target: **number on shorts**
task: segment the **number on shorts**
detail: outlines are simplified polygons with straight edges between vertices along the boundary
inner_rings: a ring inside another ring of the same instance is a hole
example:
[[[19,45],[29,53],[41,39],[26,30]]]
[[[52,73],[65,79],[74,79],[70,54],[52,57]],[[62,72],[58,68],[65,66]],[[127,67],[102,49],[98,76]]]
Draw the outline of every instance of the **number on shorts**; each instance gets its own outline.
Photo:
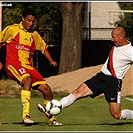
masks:
[[[20,68],[22,69],[19,69],[19,72],[22,74],[26,73],[26,70],[24,68]]]

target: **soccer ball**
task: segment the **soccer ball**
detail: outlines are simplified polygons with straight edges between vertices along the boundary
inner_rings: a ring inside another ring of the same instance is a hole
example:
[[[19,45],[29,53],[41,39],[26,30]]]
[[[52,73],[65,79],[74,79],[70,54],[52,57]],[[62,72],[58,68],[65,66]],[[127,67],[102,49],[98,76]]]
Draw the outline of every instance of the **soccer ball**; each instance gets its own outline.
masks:
[[[45,108],[48,113],[54,116],[55,116],[61,113],[62,109],[62,107],[61,103],[57,100],[54,99],[50,101],[46,104]]]

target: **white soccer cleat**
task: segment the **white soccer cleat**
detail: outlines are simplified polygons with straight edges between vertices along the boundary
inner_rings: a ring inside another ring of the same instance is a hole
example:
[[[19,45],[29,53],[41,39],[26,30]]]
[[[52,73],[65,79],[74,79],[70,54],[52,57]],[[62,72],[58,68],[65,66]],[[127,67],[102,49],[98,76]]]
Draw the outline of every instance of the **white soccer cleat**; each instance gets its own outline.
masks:
[[[55,120],[51,122],[49,122],[49,125],[53,125],[60,126],[64,124],[58,122]]]
[[[36,106],[41,113],[42,111],[45,115],[45,116],[49,118],[49,125],[57,125],[55,126],[59,125],[62,125],[62,123],[59,123],[55,117],[55,116],[50,115],[46,110],[45,107],[38,103],[37,102]],[[51,117],[51,118],[50,119],[50,117]]]
[[[31,124],[35,122],[29,118],[31,117],[29,116],[25,116],[27,117],[23,118],[23,122],[26,124]]]
[[[40,112],[46,113],[45,107],[38,103],[37,102],[36,106]]]
[[[27,124],[31,124],[35,122],[34,121],[30,119],[26,118],[22,121]]]
[[[54,116],[50,119],[49,120],[49,125],[53,125],[58,126],[64,125],[62,123],[58,122],[55,116]]]
[[[37,102],[36,106],[41,113],[42,111],[45,115],[46,116],[49,118],[50,117],[52,117],[46,110],[44,106],[38,103]]]

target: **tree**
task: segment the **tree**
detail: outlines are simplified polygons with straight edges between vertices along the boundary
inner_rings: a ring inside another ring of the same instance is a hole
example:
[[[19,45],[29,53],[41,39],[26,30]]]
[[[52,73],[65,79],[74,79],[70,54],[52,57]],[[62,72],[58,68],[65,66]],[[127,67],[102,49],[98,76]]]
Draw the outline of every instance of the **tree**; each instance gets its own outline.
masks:
[[[36,20],[35,26],[33,28],[37,30],[46,42],[48,44],[59,45],[59,46],[61,45],[62,25],[62,19],[60,7],[61,3],[57,2],[21,2],[14,2],[13,1],[12,6],[8,7],[7,6],[3,6],[3,16],[2,29],[3,29],[7,26],[15,23],[19,23],[21,20],[22,15],[21,13],[24,9],[29,8],[31,8],[35,10],[37,15]],[[4,2],[2,2],[3,4],[4,4]],[[5,1],[5,5],[6,3]]]
[[[8,25],[16,23],[19,23],[21,20],[22,15],[21,13],[24,9],[29,8],[35,9],[37,16],[37,20],[36,25],[38,29],[42,29],[42,28],[46,30],[46,29],[50,29],[50,28],[56,31],[59,30],[61,30],[62,26],[61,28],[62,23],[61,20],[62,20],[61,16],[60,7],[60,3],[52,2],[21,2],[13,2],[11,7],[4,7],[3,5],[3,29]],[[5,3],[3,2],[2,2],[3,4]]]
[[[64,2],[61,4],[62,12],[62,25],[63,23],[62,30],[63,28],[62,35],[62,41],[60,57],[59,74],[66,72],[72,71],[77,69],[81,68],[81,59],[82,41],[82,33],[83,11],[84,3],[80,2]]]
[[[132,30],[133,26],[133,13],[122,13],[124,14],[120,14],[119,17],[120,20],[116,22],[115,23],[116,26],[121,26],[126,29],[128,38],[131,39],[133,39],[132,34],[132,32],[133,28]],[[118,2],[119,6],[121,10],[133,10],[133,2]]]

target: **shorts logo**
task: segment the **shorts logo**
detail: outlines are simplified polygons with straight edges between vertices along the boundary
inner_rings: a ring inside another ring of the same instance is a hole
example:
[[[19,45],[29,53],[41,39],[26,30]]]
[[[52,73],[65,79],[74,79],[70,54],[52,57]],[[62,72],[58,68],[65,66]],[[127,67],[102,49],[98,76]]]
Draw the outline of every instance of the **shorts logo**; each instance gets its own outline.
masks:
[[[111,100],[115,100],[117,98],[111,98]]]

